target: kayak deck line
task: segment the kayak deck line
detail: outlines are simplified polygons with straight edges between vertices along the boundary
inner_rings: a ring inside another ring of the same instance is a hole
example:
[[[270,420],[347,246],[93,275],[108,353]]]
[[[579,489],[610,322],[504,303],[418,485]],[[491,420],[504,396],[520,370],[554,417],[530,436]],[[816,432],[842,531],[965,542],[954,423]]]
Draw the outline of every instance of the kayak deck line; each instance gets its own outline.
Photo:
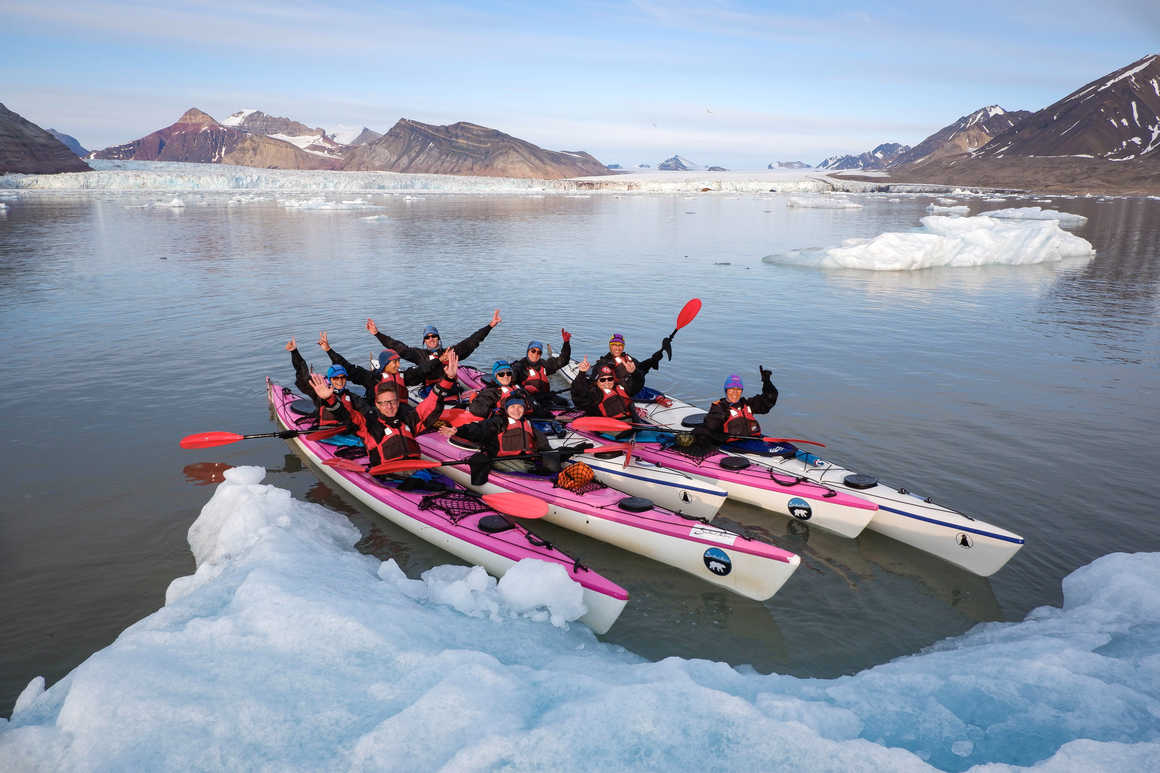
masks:
[[[1022,537],[1010,536],[988,532],[974,527],[942,521],[929,517],[908,512],[884,505],[879,505],[879,509],[907,517],[960,531],[967,531],[978,535],[1022,545],[1026,543]]]

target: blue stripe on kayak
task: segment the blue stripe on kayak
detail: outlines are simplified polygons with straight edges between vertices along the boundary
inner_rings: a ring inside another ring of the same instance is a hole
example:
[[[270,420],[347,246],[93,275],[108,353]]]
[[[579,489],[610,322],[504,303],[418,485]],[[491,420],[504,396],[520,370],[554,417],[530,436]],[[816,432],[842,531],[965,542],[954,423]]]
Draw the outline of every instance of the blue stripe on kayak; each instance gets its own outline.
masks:
[[[907,517],[958,530],[969,532],[999,540],[1019,544],[1025,544],[1023,539],[992,533],[967,526],[950,523],[885,506],[879,504],[879,509]]]
[[[622,471],[602,468],[593,468],[604,472],[656,484],[675,488],[679,488],[724,498],[725,492],[720,490],[704,489],[693,486],[679,484],[633,474]]]

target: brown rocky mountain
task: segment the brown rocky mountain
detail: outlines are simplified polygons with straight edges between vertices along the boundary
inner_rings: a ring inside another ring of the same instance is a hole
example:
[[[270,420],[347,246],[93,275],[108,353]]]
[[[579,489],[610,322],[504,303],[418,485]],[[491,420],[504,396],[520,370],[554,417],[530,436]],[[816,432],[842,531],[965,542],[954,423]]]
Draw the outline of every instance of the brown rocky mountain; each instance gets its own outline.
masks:
[[[918,164],[932,161],[964,156],[984,146],[994,137],[1007,131],[1032,114],[1027,110],[1008,112],[995,104],[975,111],[944,127],[898,157],[892,162],[891,166],[911,163]]]
[[[1051,105],[1033,114],[1007,132],[996,137],[973,154],[976,158],[1002,158],[1014,156],[1065,156],[1090,157],[1121,161],[1160,156],[1160,55],[1152,54],[1091,82]]]
[[[176,123],[129,143],[90,153],[90,158],[104,159],[178,161],[186,162],[235,164],[268,168],[295,169],[337,169],[340,161],[308,153],[288,142],[248,132],[236,127],[224,126],[207,114],[192,107]]]
[[[373,142],[356,148],[350,152],[343,168],[348,170],[405,172],[548,179],[610,174],[609,169],[585,152],[549,151],[496,130],[464,122],[443,126],[430,125],[401,118],[386,134]]]
[[[362,131],[352,140],[348,144],[352,146],[358,146],[371,143],[383,136],[382,134],[363,126]]]
[[[49,174],[63,172],[91,171],[88,165],[75,155],[63,144],[45,130],[0,104],[0,174],[15,173]]]
[[[321,127],[312,128],[292,119],[268,115],[258,110],[242,110],[231,115],[220,123],[224,126],[233,126],[257,135],[263,135],[287,142],[311,154],[330,159],[341,160],[349,150],[348,146],[338,143]]]

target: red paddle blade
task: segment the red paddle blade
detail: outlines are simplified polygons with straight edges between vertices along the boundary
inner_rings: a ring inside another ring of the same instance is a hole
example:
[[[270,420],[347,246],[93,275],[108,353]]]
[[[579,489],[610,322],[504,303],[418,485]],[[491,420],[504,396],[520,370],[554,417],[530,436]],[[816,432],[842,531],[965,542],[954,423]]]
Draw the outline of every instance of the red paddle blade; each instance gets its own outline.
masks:
[[[450,423],[452,426],[457,427],[470,423],[481,421],[482,418],[474,415],[467,410],[462,408],[452,408],[443,410],[440,417]]]
[[[180,439],[180,447],[186,449],[209,448],[233,443],[244,439],[243,435],[236,433],[221,431],[217,432],[209,432],[190,435]]]
[[[599,432],[620,432],[626,430],[631,429],[631,425],[621,420],[602,417],[581,417],[570,422],[568,426],[578,431]]]
[[[371,468],[368,472],[373,475],[389,474],[399,472],[408,472],[441,466],[440,462],[434,460],[412,459],[404,459],[384,463]]]
[[[342,425],[337,425],[339,426],[320,430],[310,433],[305,436],[307,440],[319,440],[335,436],[335,435],[342,434],[347,428]]]
[[[548,503],[543,500],[531,495],[511,492],[488,494],[481,496],[482,501],[497,512],[519,518],[536,519],[544,517],[548,511]]]
[[[803,443],[821,447],[825,447],[824,443],[798,438],[779,438],[763,437],[762,440],[766,442],[775,443],[780,443],[784,442],[791,443]]]
[[[631,449],[631,444],[627,443],[612,443],[586,449],[582,453],[589,454],[597,454],[609,452],[624,452]]]
[[[678,315],[676,326],[678,330],[691,322],[697,315],[701,309],[702,303],[699,298],[694,298],[687,302]]]
[[[367,467],[354,461],[338,457],[323,460],[322,464],[334,468],[346,471],[355,472],[365,472]]]
[[[632,457],[633,443],[628,443],[624,455],[624,459],[623,468],[627,468],[630,464]]]

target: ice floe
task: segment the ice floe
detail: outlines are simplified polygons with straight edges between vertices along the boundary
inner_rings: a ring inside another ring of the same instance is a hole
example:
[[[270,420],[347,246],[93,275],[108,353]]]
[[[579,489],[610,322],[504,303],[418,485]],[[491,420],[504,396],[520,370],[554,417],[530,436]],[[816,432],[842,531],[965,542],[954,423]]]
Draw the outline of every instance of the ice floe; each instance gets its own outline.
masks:
[[[380,205],[374,204],[363,199],[342,200],[338,201],[328,199],[321,197],[313,197],[308,199],[279,199],[278,204],[284,208],[289,209],[315,211],[334,211],[380,209]]]
[[[954,215],[966,215],[969,211],[968,205],[943,206],[936,204],[931,204],[927,206],[926,210],[935,214]]]
[[[1054,220],[1069,224],[1079,225],[1087,222],[1087,218],[1081,215],[1037,207],[1030,207],[1010,208],[981,212],[980,214],[989,217],[1005,219],[1050,220]]]
[[[0,719],[0,766],[7,770],[625,770],[961,770],[986,765],[988,771],[1035,765],[1037,770],[1149,770],[1160,747],[1160,554],[1107,555],[1065,577],[1062,608],[1039,607],[1019,623],[987,623],[921,652],[838,679],[803,679],[675,656],[654,663],[599,640],[584,626],[554,627],[552,616],[570,617],[566,589],[532,562],[531,576],[515,578],[509,591],[471,567],[437,567],[420,580],[406,579],[392,560],[384,563],[351,549],[359,534],[346,518],[261,482],[262,468],[231,469],[188,533],[197,572],[171,584],[164,607],[135,624],[53,686],[32,677],[8,721]]]
[[[763,262],[829,268],[848,268],[881,271],[902,271],[944,267],[963,267],[999,264],[1019,265],[1058,261],[1068,258],[1090,257],[1095,252],[1087,240],[1063,230],[1057,220],[1005,220],[983,216],[957,218],[932,215],[921,218],[922,227],[912,232],[887,232],[869,239],[861,238],[847,239],[840,247],[802,249],[764,257]]]
[[[835,209],[862,209],[863,205],[847,198],[834,196],[795,197],[787,198],[786,206],[790,208]]]

